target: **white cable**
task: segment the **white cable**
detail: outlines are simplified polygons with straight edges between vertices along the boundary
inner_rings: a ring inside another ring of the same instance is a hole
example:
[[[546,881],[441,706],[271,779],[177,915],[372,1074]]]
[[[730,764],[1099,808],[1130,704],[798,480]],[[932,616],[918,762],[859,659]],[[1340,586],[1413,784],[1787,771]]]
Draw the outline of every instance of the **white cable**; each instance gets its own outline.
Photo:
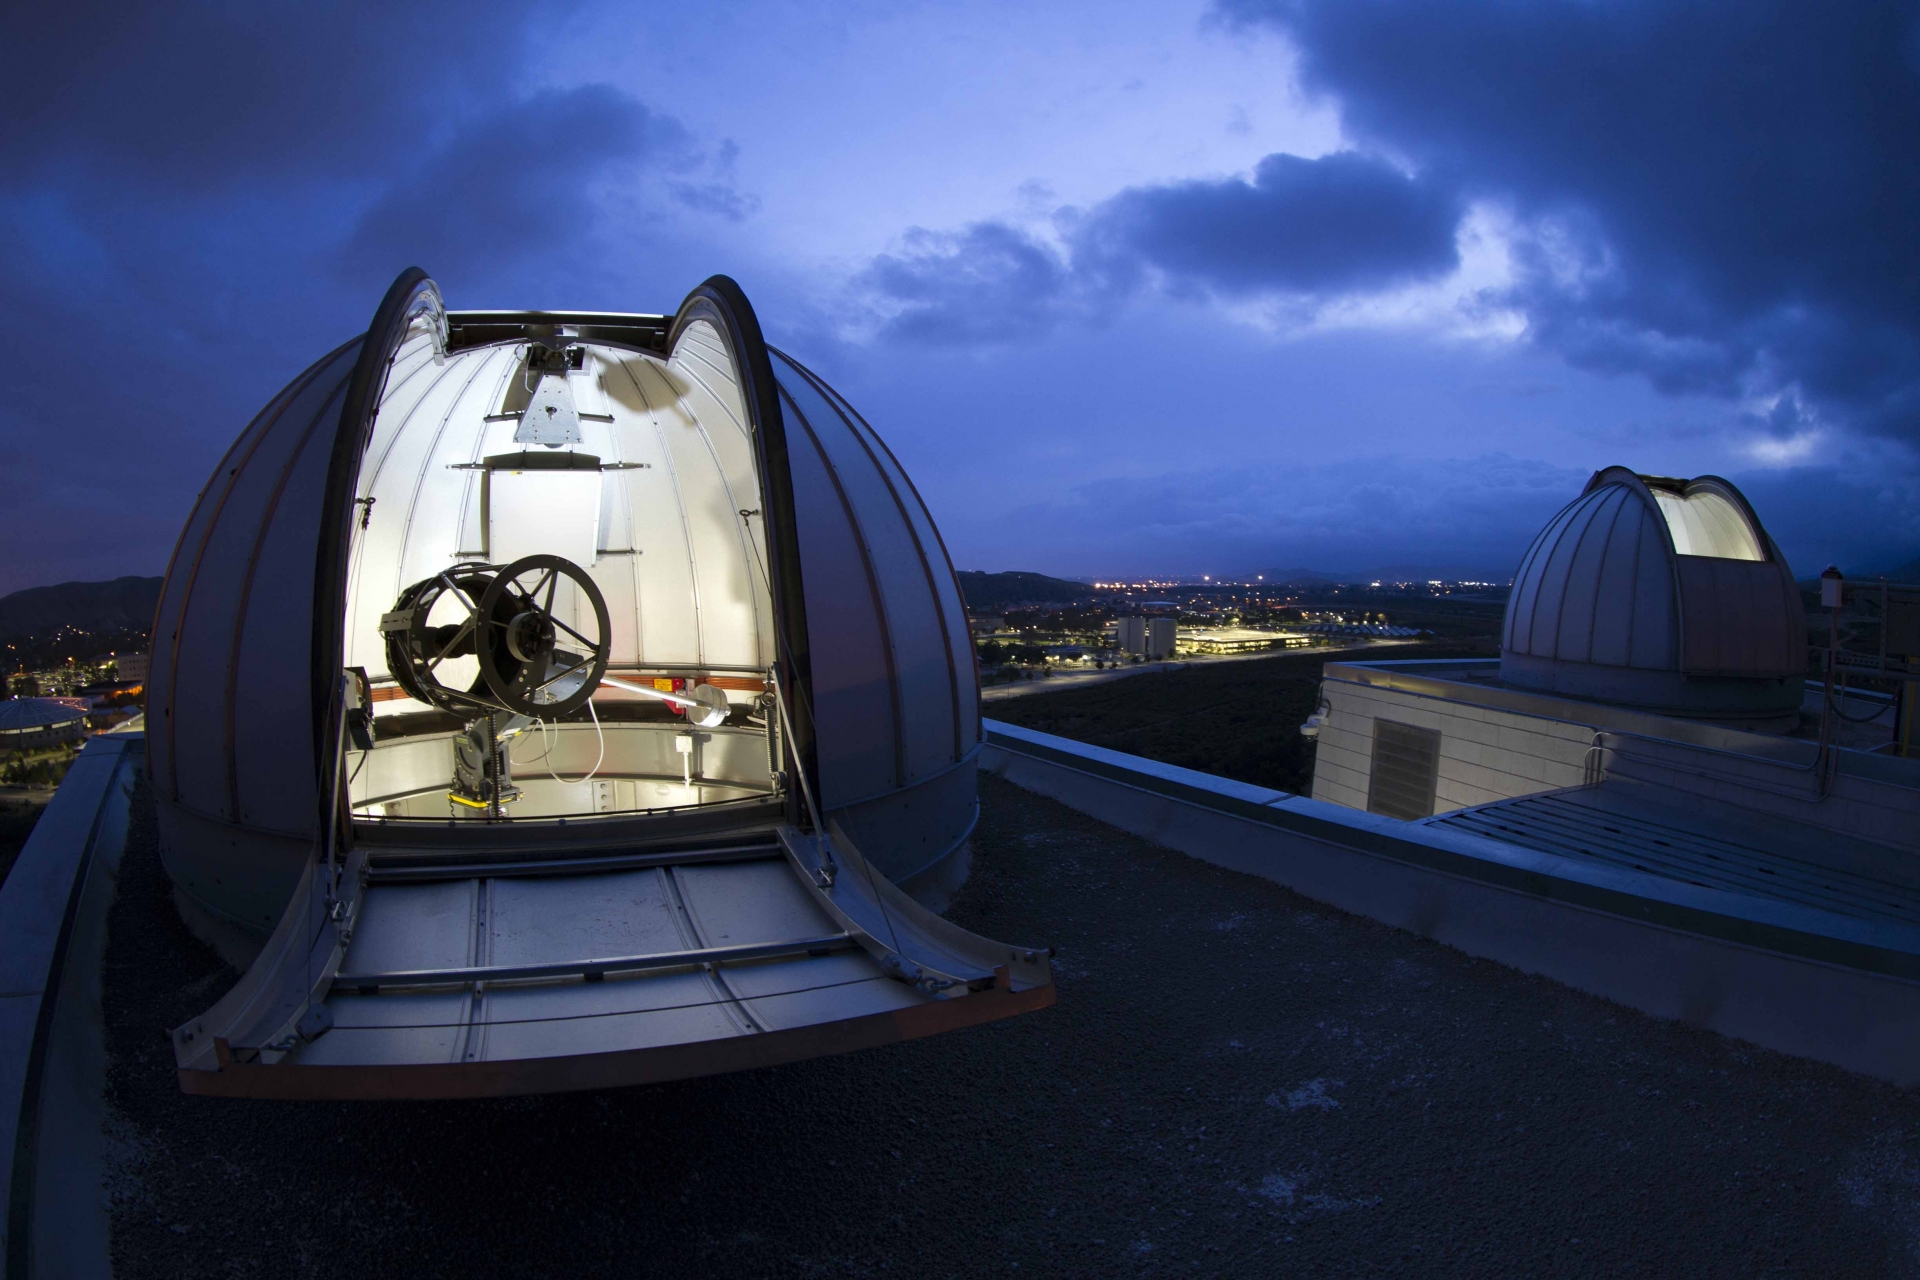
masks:
[[[514,759],[511,754],[513,741],[517,740],[518,733],[508,740],[508,760],[517,767],[529,767],[533,764],[542,763],[550,758],[552,743],[546,738],[544,721],[535,716],[534,722],[542,731],[543,752],[540,756],[528,759]]]
[[[555,771],[550,760],[551,744],[547,748],[548,770],[552,778],[563,785],[579,785],[593,780],[604,761],[604,731],[597,717],[591,698],[586,702],[599,739],[599,755],[593,768],[581,778],[573,780],[562,779]],[[537,720],[542,732],[543,742],[546,741],[547,726],[544,720]]]

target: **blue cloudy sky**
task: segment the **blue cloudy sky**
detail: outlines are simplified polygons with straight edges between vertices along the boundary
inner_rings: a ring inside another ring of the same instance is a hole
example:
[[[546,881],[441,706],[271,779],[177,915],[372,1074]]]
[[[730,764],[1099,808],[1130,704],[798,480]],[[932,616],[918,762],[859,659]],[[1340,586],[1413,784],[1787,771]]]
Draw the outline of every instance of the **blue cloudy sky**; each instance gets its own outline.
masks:
[[[0,326],[14,370],[0,413],[0,589],[162,570],[195,491],[253,410],[321,351],[363,327],[388,280],[415,262],[439,279],[451,306],[667,310],[709,273],[732,274],[752,297],[770,336],[840,387],[886,435],[924,490],[961,567],[1074,574],[1248,572],[1277,567],[1508,574],[1534,530],[1600,465],[1732,477],[1745,488],[1803,576],[1829,561],[1868,571],[1920,555],[1920,9],[1911,4],[1282,0],[965,4],[484,5],[65,5],[9,32],[9,74],[0,84]]]

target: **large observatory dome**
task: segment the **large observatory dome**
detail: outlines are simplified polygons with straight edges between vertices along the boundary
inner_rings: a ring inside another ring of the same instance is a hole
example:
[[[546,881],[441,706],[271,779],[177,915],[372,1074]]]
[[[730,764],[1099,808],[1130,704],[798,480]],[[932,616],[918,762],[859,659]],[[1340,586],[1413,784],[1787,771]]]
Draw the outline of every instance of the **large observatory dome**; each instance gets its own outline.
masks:
[[[1505,619],[1500,673],[1508,685],[1686,715],[1740,719],[1788,715],[1800,706],[1806,667],[1805,617],[1790,568],[1742,493],[1717,476],[1675,481],[1614,467],[1595,473],[1581,496],[1562,510],[1534,540],[1517,572]]]
[[[914,891],[953,874],[976,814],[974,763],[980,739],[977,677],[960,593],[938,531],[910,480],[874,430],[817,375],[765,343],[747,298],[724,276],[695,289],[675,315],[444,311],[436,285],[416,270],[397,281],[368,333],[323,356],[269,403],[226,452],[185,526],[167,576],[154,639],[148,746],[167,865],[189,909],[257,933],[271,928],[331,812],[351,813],[341,839],[416,856],[621,844],[671,831],[688,841],[801,815],[813,803],[887,874]],[[474,638],[460,644],[458,606],[500,567],[533,555],[578,567],[540,587],[561,646],[593,639],[608,682],[566,714],[513,717],[486,706]],[[413,634],[418,669],[395,670],[395,642]],[[419,694],[434,681],[476,709]]]

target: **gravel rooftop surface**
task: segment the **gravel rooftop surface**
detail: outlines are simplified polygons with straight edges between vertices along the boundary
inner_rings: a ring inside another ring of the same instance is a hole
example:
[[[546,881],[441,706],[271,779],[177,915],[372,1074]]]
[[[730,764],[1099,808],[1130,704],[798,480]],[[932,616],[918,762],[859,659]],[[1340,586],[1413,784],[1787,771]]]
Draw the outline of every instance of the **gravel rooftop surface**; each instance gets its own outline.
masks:
[[[177,1092],[165,1029],[210,1005],[234,976],[177,923],[154,849],[150,803],[139,806],[112,923],[106,990],[114,1151],[113,1256],[120,1276],[805,1276],[1464,1275],[1859,1276],[1913,1274],[1920,1251],[1920,1096],[1643,1015],[1318,905],[1270,883],[1197,863],[984,775],[974,877],[950,915],[989,937],[1058,944],[1058,1007],[1000,1024],[849,1056],[665,1086],[476,1103],[288,1104],[189,1098]]]

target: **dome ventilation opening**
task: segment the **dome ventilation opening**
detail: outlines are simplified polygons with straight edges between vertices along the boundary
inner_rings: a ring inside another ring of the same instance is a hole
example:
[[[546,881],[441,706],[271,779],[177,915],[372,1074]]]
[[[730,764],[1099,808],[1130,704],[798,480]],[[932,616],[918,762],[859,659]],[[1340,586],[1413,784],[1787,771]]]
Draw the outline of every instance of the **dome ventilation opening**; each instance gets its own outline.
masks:
[[[1672,538],[1677,554],[1746,561],[1762,561],[1767,559],[1755,531],[1737,505],[1722,493],[1709,489],[1688,490],[1687,482],[1644,477]]]

